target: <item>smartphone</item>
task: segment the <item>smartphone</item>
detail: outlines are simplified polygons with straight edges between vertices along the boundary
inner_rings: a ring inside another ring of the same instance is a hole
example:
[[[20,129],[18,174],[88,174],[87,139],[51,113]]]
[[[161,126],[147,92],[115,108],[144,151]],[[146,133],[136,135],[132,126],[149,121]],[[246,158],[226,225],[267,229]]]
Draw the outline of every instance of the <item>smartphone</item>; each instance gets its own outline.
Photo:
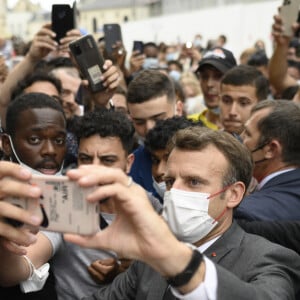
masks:
[[[39,186],[43,192],[39,202],[34,199],[14,197],[10,197],[4,200],[6,201],[31,212],[36,215],[41,217],[43,221],[40,226],[40,230],[67,233],[74,233],[84,235],[92,235],[100,230],[99,223],[99,207],[98,203],[90,203],[86,201],[87,195],[91,193],[95,188],[85,188],[81,187],[74,181],[69,180],[68,176],[32,175],[31,184]],[[8,222],[17,227],[23,224]]]
[[[124,43],[123,42],[122,37],[121,28],[119,24],[113,23],[115,24],[104,24],[103,29],[104,33],[105,45],[105,49],[107,54],[110,59],[111,57],[114,49],[114,45],[118,42]]]
[[[76,26],[76,2],[74,2],[73,7],[67,4],[53,4],[52,7],[51,15],[52,29],[56,34],[55,40],[59,43],[59,40],[64,37],[65,37],[67,32],[72,29],[77,27]]]
[[[133,51],[139,51],[140,54],[143,54],[144,50],[144,43],[141,41],[134,41],[133,44]]]
[[[298,15],[299,10],[300,0],[284,0],[282,5],[280,8],[279,13],[282,19],[283,23],[283,35],[290,37],[294,36],[294,32],[292,28],[292,25],[297,21]]]
[[[90,90],[95,93],[106,89],[101,82],[100,77],[105,70],[103,68],[104,63],[104,59],[98,48],[98,46],[93,36],[88,34],[70,43],[69,46],[72,55],[76,62],[81,73],[84,78],[88,80]]]

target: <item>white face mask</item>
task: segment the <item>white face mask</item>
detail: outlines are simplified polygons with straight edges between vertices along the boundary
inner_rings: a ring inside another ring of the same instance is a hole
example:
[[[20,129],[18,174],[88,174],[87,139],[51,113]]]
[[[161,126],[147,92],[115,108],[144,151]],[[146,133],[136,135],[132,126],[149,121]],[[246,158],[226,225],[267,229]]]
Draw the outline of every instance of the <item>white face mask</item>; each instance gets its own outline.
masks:
[[[12,151],[18,163],[23,167],[31,172],[32,174],[37,175],[44,175],[44,174],[38,171],[23,163],[19,158],[16,152],[10,135],[8,135],[8,136],[10,143]],[[60,175],[62,174],[63,166],[63,162],[62,165],[60,169],[57,173],[54,174],[54,176]]]
[[[169,75],[173,80],[178,81],[180,80],[181,76],[181,72],[180,72],[176,70],[173,70],[169,72]]]
[[[166,191],[164,197],[164,203],[162,215],[169,225],[175,236],[181,241],[189,243],[194,243],[205,237],[219,223],[208,214],[209,201],[210,194],[206,193],[192,192],[180,190],[172,188],[170,191]]]
[[[138,140],[138,144],[142,146],[144,146],[145,142],[145,137],[143,137],[138,134],[136,134]]]
[[[159,62],[158,58],[148,57],[146,58],[145,59],[143,65],[143,69],[157,68],[159,66]]]
[[[152,176],[153,182],[153,186],[155,190],[162,199],[164,196],[165,191],[166,193],[166,185],[165,181],[159,182],[159,183],[155,181],[155,180]]]

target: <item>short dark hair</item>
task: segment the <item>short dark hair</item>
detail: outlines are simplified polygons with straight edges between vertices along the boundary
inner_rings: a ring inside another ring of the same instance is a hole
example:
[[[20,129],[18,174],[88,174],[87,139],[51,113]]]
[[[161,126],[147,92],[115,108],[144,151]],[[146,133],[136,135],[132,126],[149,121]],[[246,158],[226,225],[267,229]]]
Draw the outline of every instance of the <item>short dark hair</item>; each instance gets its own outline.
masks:
[[[181,72],[183,72],[183,67],[182,63],[181,63],[177,60],[171,60],[167,62],[168,67],[171,65],[176,65]]]
[[[288,100],[292,100],[297,93],[299,89],[299,86],[297,85],[293,85],[288,87],[282,91],[281,96],[280,98],[283,99]]]
[[[289,60],[287,61],[288,63],[288,67],[292,67],[298,70],[299,73],[300,71],[300,62],[293,60]]]
[[[250,151],[232,135],[223,131],[217,131],[204,127],[195,126],[193,127],[189,127],[178,131],[171,140],[168,146],[171,149],[177,148],[178,149],[195,151],[204,149],[210,145],[212,145],[222,152],[228,162],[228,168],[223,175],[223,188],[237,181],[241,181],[245,184],[246,190],[249,185],[252,177],[253,165]],[[202,166],[194,166],[198,168]]]
[[[175,92],[174,85],[172,81],[169,76],[157,70],[143,70],[131,81],[128,87],[128,92],[127,99],[128,103],[142,103],[153,99],[159,97],[166,95],[168,100],[175,103]]]
[[[259,101],[264,100],[267,98],[269,91],[269,83],[266,77],[258,70],[255,67],[247,65],[240,65],[234,67],[225,73],[221,81],[221,84],[224,84],[236,86],[250,85],[256,88],[256,96]]]
[[[257,127],[261,135],[258,144],[262,144],[275,139],[281,143],[282,147],[282,161],[291,165],[295,165],[300,166],[300,107],[292,101],[282,100],[266,100],[260,102],[253,107],[251,112],[252,114],[260,110],[268,108],[270,109],[270,113],[258,121]]]
[[[8,106],[6,114],[6,126],[5,131],[13,137],[14,137],[17,128],[16,127],[18,123],[20,114],[24,111],[31,109],[50,108],[56,110],[61,113],[64,119],[66,120],[64,112],[61,105],[55,98],[43,93],[29,93],[27,94],[23,94],[14,99]]]
[[[152,42],[148,42],[144,43],[144,48],[147,47],[153,47],[157,49],[159,49],[159,47],[156,43]]]
[[[186,128],[190,126],[195,126],[193,125],[197,124],[192,121],[187,119],[184,117],[175,116],[165,120],[157,120],[155,127],[150,130],[147,134],[145,140],[145,145],[146,149],[150,152],[160,150],[167,148],[167,144],[170,139],[178,130]],[[202,126],[202,121],[201,124]]]
[[[55,57],[57,58],[53,58],[47,62],[47,68],[50,70],[58,68],[68,67],[67,68],[75,67],[75,66],[73,62],[70,57]]]
[[[257,51],[251,55],[247,62],[248,65],[256,67],[263,66],[268,66],[269,60],[266,54],[265,50],[259,50]]]
[[[134,139],[134,128],[132,123],[125,114],[121,112],[104,109],[99,110],[86,113],[85,115],[81,117],[76,119],[74,126],[74,132],[77,138],[79,143],[81,138],[87,138],[93,135],[98,135],[103,138],[108,137],[115,137],[119,138],[125,151],[128,153],[131,153],[133,149]]]
[[[11,99],[13,99],[22,94],[23,94],[25,89],[32,85],[36,82],[48,82],[52,84],[57,90],[60,95],[62,91],[62,86],[60,80],[53,76],[45,72],[39,71],[38,71],[26,77],[22,80],[18,82],[17,87],[13,90],[12,94]]]

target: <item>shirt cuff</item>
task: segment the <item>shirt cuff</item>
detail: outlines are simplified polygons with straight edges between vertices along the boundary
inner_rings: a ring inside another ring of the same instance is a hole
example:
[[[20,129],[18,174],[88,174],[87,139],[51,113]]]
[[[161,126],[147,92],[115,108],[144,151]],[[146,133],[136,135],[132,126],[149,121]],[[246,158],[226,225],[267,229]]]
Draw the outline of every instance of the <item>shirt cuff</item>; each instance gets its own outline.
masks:
[[[218,280],[216,268],[213,262],[207,258],[208,257],[203,256],[205,264],[205,276],[204,281],[199,284],[198,287],[191,292],[187,294],[183,295],[176,289],[171,286],[170,288],[173,295],[179,299],[182,300],[216,300],[217,298],[217,292]]]

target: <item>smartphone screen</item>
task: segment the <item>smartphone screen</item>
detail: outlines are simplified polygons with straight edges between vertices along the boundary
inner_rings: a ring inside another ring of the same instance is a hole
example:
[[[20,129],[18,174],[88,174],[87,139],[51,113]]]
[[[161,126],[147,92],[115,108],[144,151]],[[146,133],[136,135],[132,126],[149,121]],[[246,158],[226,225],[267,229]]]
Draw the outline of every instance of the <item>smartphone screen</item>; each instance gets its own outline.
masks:
[[[56,37],[55,38],[57,42],[66,35],[67,32],[72,29],[75,28],[75,13],[73,9],[70,5],[64,4],[53,4],[52,7],[51,17],[52,23],[52,30],[56,33]]]

